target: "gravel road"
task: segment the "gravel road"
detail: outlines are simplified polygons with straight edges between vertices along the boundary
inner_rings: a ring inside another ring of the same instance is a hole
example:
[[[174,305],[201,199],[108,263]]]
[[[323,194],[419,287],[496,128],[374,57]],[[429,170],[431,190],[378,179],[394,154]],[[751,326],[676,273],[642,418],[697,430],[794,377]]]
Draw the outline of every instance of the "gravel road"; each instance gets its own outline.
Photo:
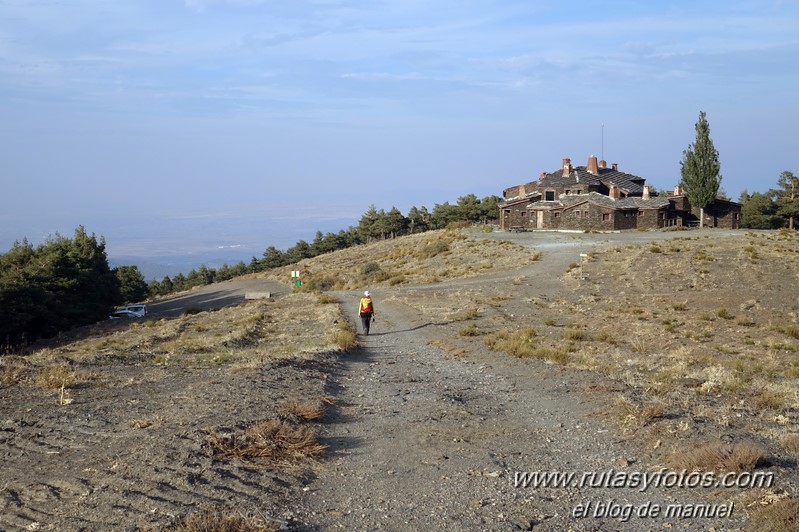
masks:
[[[730,511],[730,501],[721,496],[708,501],[708,490],[587,486],[525,487],[521,476],[526,472],[594,473],[598,483],[608,471],[619,481],[645,473],[654,474],[660,467],[633,438],[619,435],[613,424],[598,415],[608,394],[591,394],[592,389],[606,390],[614,385],[593,374],[489,352],[479,341],[467,343],[463,353],[453,354],[439,347],[445,338],[457,337],[457,324],[424,320],[403,301],[479,282],[487,290],[521,273],[534,274],[519,288],[518,299],[554,296],[560,289],[552,274],[562,275],[565,265],[596,246],[674,237],[675,233],[628,233],[620,235],[593,235],[577,240],[565,235],[500,235],[546,251],[543,260],[522,270],[477,280],[455,281],[432,286],[374,290],[378,320],[369,336],[361,336],[361,348],[347,357],[329,384],[340,405],[338,416],[327,427],[333,456],[323,472],[303,493],[298,519],[314,530],[741,530],[743,511],[732,507],[732,517],[687,519],[663,516],[668,505],[705,504],[720,512]],[[358,293],[338,293],[344,305],[356,309]]]

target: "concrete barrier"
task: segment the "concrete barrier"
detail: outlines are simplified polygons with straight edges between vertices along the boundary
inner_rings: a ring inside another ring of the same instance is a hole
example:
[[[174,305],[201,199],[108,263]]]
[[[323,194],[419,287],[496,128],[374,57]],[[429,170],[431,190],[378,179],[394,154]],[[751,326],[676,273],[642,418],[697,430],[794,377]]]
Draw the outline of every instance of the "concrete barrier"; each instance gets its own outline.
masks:
[[[245,300],[267,299],[271,297],[271,292],[245,292]]]

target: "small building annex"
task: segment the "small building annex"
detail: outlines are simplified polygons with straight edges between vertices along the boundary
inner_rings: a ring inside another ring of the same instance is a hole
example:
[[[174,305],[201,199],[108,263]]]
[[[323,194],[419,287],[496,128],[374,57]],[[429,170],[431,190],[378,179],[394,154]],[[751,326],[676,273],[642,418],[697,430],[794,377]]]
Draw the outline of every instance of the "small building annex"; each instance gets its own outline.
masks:
[[[617,164],[607,167],[605,160],[599,161],[592,154],[586,166],[572,166],[570,158],[564,158],[562,168],[550,173],[542,172],[537,181],[511,187],[503,191],[504,200],[500,205],[500,228],[506,230],[557,229],[603,231],[633,229],[652,229],[682,225],[699,225],[699,210],[692,207],[678,185],[672,194],[658,195],[646,184],[644,178],[620,171]],[[716,200],[705,208],[705,225],[735,229],[740,227],[740,204],[724,200]]]

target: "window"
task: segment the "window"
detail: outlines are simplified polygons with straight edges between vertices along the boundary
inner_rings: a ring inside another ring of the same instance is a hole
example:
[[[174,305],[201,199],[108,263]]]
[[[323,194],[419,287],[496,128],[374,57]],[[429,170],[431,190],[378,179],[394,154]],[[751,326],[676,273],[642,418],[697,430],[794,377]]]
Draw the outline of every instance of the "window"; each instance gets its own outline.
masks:
[[[545,201],[554,201],[555,197],[555,192],[553,191],[545,191]]]
[[[579,218],[582,214],[581,211],[577,210],[575,211],[573,212],[575,212],[575,216]]]
[[[553,215],[554,218],[558,218],[560,216],[560,212],[554,212]]]
[[[605,221],[609,221],[610,219],[610,214],[608,213],[603,213],[602,216],[602,220]]]

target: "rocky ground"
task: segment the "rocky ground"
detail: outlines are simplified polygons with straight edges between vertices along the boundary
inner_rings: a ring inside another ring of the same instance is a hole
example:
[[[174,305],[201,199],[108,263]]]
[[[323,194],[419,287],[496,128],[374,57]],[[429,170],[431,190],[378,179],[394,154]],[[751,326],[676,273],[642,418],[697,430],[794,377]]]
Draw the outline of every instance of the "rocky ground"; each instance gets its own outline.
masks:
[[[75,391],[68,405],[55,392],[21,384],[0,384],[0,530],[162,530],[185,525],[185,517],[211,507],[243,518],[253,529],[336,530],[743,530],[754,509],[750,490],[655,485],[663,464],[662,446],[648,434],[626,430],[606,414],[630,384],[607,373],[536,359],[517,358],[491,350],[482,339],[461,332],[473,317],[484,335],[502,319],[517,327],[562,312],[561,303],[576,298],[574,284],[591,281],[563,275],[584,254],[616,244],[630,245],[685,237],[679,233],[630,233],[618,235],[492,234],[486,238],[509,239],[542,253],[541,260],[469,278],[426,284],[374,287],[378,318],[369,336],[360,336],[358,347],[348,352],[305,355],[232,368],[224,365],[152,365],[148,359],[96,357],[81,362],[81,369],[92,373],[91,384]],[[266,418],[298,423],[284,405],[293,400],[320,402],[327,413],[309,425],[318,430],[326,452],[321,460],[266,464],[220,455],[218,442],[242,437],[248,427]],[[796,484],[795,464],[776,448],[768,449],[771,462],[759,470],[775,473],[780,486],[768,491],[776,498]],[[534,472],[576,473],[574,482],[535,487]],[[359,292],[332,292],[353,322]],[[732,426],[724,434],[732,443],[750,436]],[[716,232],[714,238],[740,238],[740,234]],[[644,489],[640,479],[646,474],[653,484]],[[714,515],[698,518],[696,507]]]

